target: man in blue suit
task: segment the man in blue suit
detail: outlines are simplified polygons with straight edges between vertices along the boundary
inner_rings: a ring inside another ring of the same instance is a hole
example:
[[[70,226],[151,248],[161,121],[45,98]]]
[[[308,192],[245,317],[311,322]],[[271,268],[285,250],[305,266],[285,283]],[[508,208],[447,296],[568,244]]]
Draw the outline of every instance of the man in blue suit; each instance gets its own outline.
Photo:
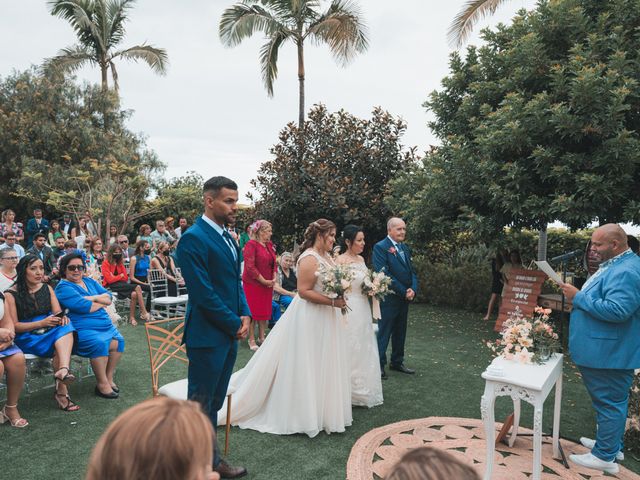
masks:
[[[570,329],[569,346],[573,361],[579,368],[596,413],[597,432],[595,441],[582,437],[581,442],[591,449],[591,453],[569,456],[572,461],[580,465],[610,473],[617,473],[619,468],[615,460],[623,458],[622,450],[630,387],[635,369],[640,367],[640,258],[628,248],[626,234],[620,226],[608,223],[595,230],[591,239],[591,248],[601,261],[599,268],[587,281],[580,291],[568,284],[561,285],[565,296],[573,301]]]
[[[376,271],[383,270],[392,280],[391,288],[393,292],[386,297],[381,306],[381,318],[378,323],[378,344],[382,378],[387,379],[385,370],[386,358],[386,352],[390,339],[392,346],[392,353],[390,359],[390,369],[407,374],[415,374],[414,370],[404,366],[404,347],[406,335],[408,310],[409,304],[414,299],[418,289],[417,277],[411,261],[411,253],[408,247],[403,243],[406,236],[406,224],[401,218],[393,217],[387,223],[388,236],[373,247],[373,266]]]
[[[183,341],[186,345],[189,362],[188,373],[188,398],[200,402],[215,428],[217,424],[217,413],[223,404],[237,354],[238,340],[246,337],[251,316],[241,283],[239,250],[224,225],[236,222],[238,194],[236,182],[224,177],[213,177],[206,182],[203,189],[204,205],[204,215],[182,236],[178,245],[177,254],[189,295],[189,300],[186,311]],[[213,469],[223,478],[240,478],[248,472],[242,467],[232,467],[220,458],[218,446],[215,441]]]
[[[41,209],[38,208],[33,211],[34,218],[28,220],[26,228],[26,248],[32,248],[34,238],[36,234],[41,233],[47,236],[49,231],[49,221],[43,218],[43,214]]]

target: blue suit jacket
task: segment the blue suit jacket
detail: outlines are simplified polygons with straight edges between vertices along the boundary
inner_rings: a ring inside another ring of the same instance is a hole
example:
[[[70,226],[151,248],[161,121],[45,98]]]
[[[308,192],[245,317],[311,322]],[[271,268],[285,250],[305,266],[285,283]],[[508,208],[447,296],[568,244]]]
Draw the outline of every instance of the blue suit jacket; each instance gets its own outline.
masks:
[[[49,230],[49,223],[46,219],[42,218],[39,228],[34,217],[28,220],[26,227],[27,243],[27,248],[32,246],[33,241],[33,237],[38,233],[42,233],[46,236]]]
[[[251,316],[241,283],[239,260],[234,260],[231,250],[220,234],[199,217],[195,224],[181,237],[177,250],[177,254],[182,273],[188,290],[189,300],[186,311],[183,343],[192,348],[209,348],[233,342],[241,325],[240,316]]]
[[[405,299],[407,289],[411,288],[417,295],[418,289],[417,277],[411,261],[411,253],[409,248],[403,243],[406,261],[405,263],[397,252],[394,254],[389,251],[393,246],[393,242],[387,237],[376,244],[373,249],[373,266],[376,271],[380,271],[384,269],[385,274],[393,279],[391,287],[394,292],[403,299]]]
[[[573,361],[578,365],[592,368],[613,369],[634,369],[640,367],[640,258],[636,255],[628,255],[612,266],[574,297],[571,315],[569,345]]]

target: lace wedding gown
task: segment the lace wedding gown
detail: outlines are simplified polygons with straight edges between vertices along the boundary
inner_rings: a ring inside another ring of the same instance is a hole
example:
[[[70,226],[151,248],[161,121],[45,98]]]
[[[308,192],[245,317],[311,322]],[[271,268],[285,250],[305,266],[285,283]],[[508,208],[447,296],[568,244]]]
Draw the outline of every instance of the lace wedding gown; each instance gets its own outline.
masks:
[[[347,325],[351,362],[351,399],[352,405],[370,407],[376,406],[383,403],[383,398],[379,355],[376,337],[373,327],[371,309],[368,297],[363,294],[361,288],[368,269],[364,263],[352,263],[351,266],[355,275],[352,285],[352,291],[347,294],[347,303],[351,309],[347,316]]]
[[[233,392],[232,401],[232,425],[267,433],[280,434],[304,433],[313,438],[322,430],[328,433],[344,431],[352,422],[349,356],[346,322],[337,308],[312,303],[296,296],[259,349],[244,368],[233,374],[230,381],[229,390]],[[330,260],[309,249],[302,254],[300,259],[313,255],[320,264],[330,265]],[[218,424],[223,425],[226,421],[226,402],[218,413]],[[314,287],[315,291],[322,292],[321,282],[318,278]]]

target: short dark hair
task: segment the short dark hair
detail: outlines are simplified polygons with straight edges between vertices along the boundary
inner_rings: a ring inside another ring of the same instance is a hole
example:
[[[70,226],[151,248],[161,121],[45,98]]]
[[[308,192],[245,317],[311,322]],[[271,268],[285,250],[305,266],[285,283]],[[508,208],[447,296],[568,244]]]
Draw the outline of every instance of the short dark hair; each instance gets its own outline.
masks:
[[[14,232],[13,231],[9,231],[4,235],[5,239],[11,237],[15,238],[16,236]]]
[[[40,208],[36,208],[32,211],[35,213],[36,212],[42,212],[42,209]]]
[[[84,261],[82,255],[79,253],[73,252],[75,253],[69,253],[61,257],[59,267],[60,275],[62,278],[66,278],[66,272],[68,265],[72,260],[77,259],[81,260],[84,266]]]
[[[221,189],[224,188],[237,191],[238,187],[236,183],[232,180],[226,177],[221,176],[217,176],[211,178],[204,183],[203,190],[203,194],[210,192],[215,196],[217,196]]]
[[[46,235],[45,235],[42,233],[38,233],[34,235],[33,239],[34,241],[40,238],[45,238],[46,240]]]

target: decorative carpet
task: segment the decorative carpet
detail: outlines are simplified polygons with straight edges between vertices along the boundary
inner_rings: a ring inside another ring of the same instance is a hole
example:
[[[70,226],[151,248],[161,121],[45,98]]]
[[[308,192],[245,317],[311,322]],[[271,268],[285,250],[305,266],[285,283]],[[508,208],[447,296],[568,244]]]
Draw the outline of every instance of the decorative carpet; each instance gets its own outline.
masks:
[[[429,446],[445,450],[476,469],[482,478],[484,474],[486,456],[484,428],[481,420],[449,417],[430,417],[421,419],[409,420],[386,425],[370,431],[358,439],[351,451],[347,465],[347,480],[375,480],[384,479],[392,467],[408,450],[423,446]],[[639,476],[621,466],[620,471],[617,475],[605,475],[600,472],[575,465],[568,460],[569,455],[575,453],[586,453],[587,449],[581,445],[562,439],[560,441],[570,467],[566,469],[561,461],[552,458],[551,438],[543,435],[542,456],[543,471],[541,480],[602,480],[615,478],[627,480],[635,479],[640,480]],[[531,478],[533,457],[532,436],[522,436],[518,435],[513,448],[503,444],[496,447],[492,479],[497,480],[527,480]],[[531,430],[519,427],[519,434],[533,434]],[[503,424],[496,423],[496,436]]]

